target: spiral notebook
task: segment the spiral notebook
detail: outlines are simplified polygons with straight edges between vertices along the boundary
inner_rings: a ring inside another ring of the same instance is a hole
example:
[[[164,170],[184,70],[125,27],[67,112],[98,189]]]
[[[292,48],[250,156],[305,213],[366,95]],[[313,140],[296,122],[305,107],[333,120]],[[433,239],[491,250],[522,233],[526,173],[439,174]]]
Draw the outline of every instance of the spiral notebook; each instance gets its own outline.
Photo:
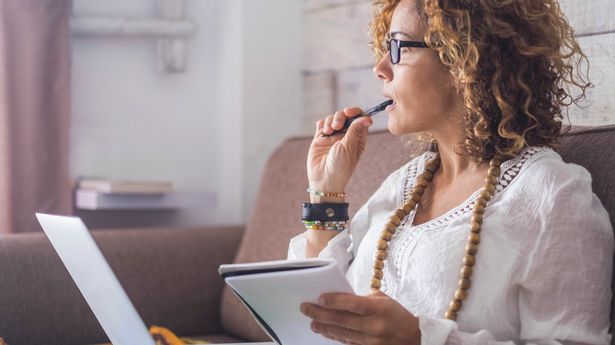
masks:
[[[316,303],[321,294],[331,292],[355,293],[334,260],[313,258],[302,260],[284,260],[260,262],[254,263],[221,265],[218,272],[244,304],[265,332],[277,343],[281,345],[319,345],[340,344],[312,331],[310,327],[311,319],[301,313],[299,308],[301,303],[306,302]]]

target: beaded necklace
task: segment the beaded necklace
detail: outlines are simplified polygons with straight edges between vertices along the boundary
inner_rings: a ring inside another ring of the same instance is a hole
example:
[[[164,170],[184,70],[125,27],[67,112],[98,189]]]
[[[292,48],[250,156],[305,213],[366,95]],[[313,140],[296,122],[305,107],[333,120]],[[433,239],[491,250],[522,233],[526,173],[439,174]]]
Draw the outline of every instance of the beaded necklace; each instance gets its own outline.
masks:
[[[456,320],[459,312],[471,286],[471,279],[480,241],[480,232],[486,205],[495,193],[497,180],[500,173],[500,166],[502,162],[501,156],[495,156],[490,160],[488,173],[485,179],[485,185],[482,190],[479,197],[475,202],[470,224],[470,232],[465,250],[465,255],[463,259],[463,264],[457,289],[444,317],[451,320]],[[372,293],[380,291],[381,283],[383,276],[384,261],[387,257],[387,250],[391,239],[401,222],[418,204],[427,186],[432,180],[440,165],[440,157],[438,152],[434,158],[427,163],[424,172],[418,177],[410,198],[399,208],[394,211],[385,225],[377,242],[377,250],[375,255],[372,278],[370,284]]]

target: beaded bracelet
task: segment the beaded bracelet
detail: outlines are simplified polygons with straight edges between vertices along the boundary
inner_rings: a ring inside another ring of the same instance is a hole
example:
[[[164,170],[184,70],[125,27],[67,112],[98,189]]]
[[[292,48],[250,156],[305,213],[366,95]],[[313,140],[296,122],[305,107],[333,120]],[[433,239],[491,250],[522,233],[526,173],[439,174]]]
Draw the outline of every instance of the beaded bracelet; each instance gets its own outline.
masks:
[[[301,221],[306,225],[345,225],[349,222],[347,221],[327,221],[309,220],[303,220],[305,221]]]
[[[346,226],[329,226],[311,225],[307,225],[305,226],[306,230],[327,230],[342,231],[346,229]]]
[[[311,188],[307,188],[307,192],[311,194],[323,197],[345,197],[346,195],[346,193],[342,192],[341,193],[331,192],[323,192],[317,191]]]
[[[348,223],[348,221],[303,221],[307,231],[308,229],[316,230],[330,230],[341,231],[345,230]]]

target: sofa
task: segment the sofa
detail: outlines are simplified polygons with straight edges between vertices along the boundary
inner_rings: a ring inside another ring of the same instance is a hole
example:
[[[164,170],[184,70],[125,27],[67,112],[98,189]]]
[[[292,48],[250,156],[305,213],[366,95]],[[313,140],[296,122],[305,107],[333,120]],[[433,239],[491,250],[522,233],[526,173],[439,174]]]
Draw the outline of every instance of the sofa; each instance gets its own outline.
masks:
[[[211,342],[222,343],[245,341],[270,341],[218,275],[216,270],[220,264],[234,262],[250,262],[286,258],[289,239],[303,231],[300,203],[307,200],[305,161],[311,137],[296,137],[285,140],[271,155],[263,175],[253,214],[245,226],[216,226],[197,228],[182,228],[93,230],[93,236],[146,324],[164,326],[183,336],[197,337]],[[107,342],[106,336],[43,233],[0,235],[0,335],[11,345],[46,344],[95,344]],[[613,225],[615,217],[615,125],[596,127],[574,127],[565,135],[558,150],[565,161],[577,163],[587,168],[593,176],[593,189],[609,212]],[[406,144],[407,138],[395,137],[385,131],[371,132],[367,148],[346,190],[352,215],[366,201],[388,174],[412,158]]]

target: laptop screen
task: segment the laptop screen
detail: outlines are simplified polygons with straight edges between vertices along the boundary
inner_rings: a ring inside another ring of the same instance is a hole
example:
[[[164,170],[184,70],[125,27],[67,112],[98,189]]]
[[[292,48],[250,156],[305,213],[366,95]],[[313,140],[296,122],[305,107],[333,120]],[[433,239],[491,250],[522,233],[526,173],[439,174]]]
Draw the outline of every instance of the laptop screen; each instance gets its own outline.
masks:
[[[80,218],[49,215],[36,213],[36,215],[40,223],[51,243],[110,340],[115,345],[156,345],[142,320],[117,279],[85,225]]]

